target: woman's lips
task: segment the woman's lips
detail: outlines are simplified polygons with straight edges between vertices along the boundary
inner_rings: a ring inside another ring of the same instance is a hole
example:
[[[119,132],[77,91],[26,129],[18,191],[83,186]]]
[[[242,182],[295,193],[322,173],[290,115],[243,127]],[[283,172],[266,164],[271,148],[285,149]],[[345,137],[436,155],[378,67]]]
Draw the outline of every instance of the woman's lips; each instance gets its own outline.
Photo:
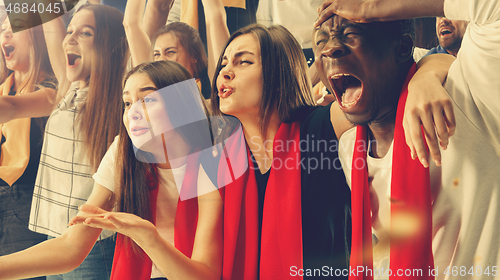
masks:
[[[149,128],[145,127],[133,127],[131,130],[132,135],[137,136],[143,135],[144,134],[148,132],[149,130]]]
[[[12,58],[13,54],[15,51],[15,47],[9,44],[5,44],[3,47],[4,52],[4,56],[6,60],[10,60]]]
[[[227,87],[228,86],[224,86],[221,88],[220,89],[218,94],[220,98],[226,98],[230,96],[234,91],[233,88]]]

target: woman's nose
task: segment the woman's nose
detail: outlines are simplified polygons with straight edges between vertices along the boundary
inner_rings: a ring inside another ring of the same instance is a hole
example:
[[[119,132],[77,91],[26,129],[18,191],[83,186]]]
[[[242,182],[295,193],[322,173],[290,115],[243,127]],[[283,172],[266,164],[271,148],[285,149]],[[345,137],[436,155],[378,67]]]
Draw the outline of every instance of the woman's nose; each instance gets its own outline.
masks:
[[[137,100],[139,101],[134,102],[131,107],[128,113],[128,116],[130,120],[136,120],[134,121],[141,120],[143,117],[143,111],[142,104],[141,100]]]
[[[226,80],[232,80],[234,77],[234,73],[231,68],[228,67],[230,66],[226,66],[220,70],[220,75]]]

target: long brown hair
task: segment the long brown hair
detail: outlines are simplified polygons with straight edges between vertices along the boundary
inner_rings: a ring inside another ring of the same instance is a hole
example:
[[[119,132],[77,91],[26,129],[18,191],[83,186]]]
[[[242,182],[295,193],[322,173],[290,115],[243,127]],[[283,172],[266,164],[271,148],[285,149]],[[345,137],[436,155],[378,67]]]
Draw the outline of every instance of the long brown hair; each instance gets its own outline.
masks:
[[[121,112],[120,108],[122,91],[122,81],[124,76],[128,54],[128,44],[126,40],[123,24],[123,14],[115,8],[104,5],[83,5],[80,10],[89,10],[93,12],[95,18],[96,30],[94,40],[94,50],[92,60],[92,70],[89,78],[88,89],[88,95],[79,115],[81,123],[81,131],[83,135],[88,157],[93,170],[96,170],[103,157],[114,138],[118,134],[121,120]]]
[[[229,39],[220,55],[212,82],[212,86],[211,109],[214,115],[224,116],[219,107],[220,101],[216,82],[218,75],[222,68],[222,60],[225,51],[229,44],[236,38],[245,34],[253,34],[260,44],[260,48],[263,78],[263,86],[261,106],[259,110],[259,122],[261,127],[261,131],[264,132],[274,111],[277,111],[279,117],[282,122],[286,122],[293,121],[296,111],[300,108],[304,106],[313,104],[310,81],[307,70],[307,64],[301,48],[297,41],[287,29],[279,25],[268,28],[259,24],[254,24],[242,28],[235,32]],[[225,129],[232,132],[235,124],[226,118],[228,124]],[[224,133],[220,136],[225,137],[228,135]]]
[[[140,150],[136,151],[124,125],[122,121],[120,130],[116,163],[117,177],[119,184],[119,189],[116,193],[117,197],[117,211],[131,213],[151,221],[152,216],[149,201],[149,191],[157,185],[158,180],[154,165],[150,163],[153,155]],[[165,102],[167,114],[174,128],[179,126],[175,122],[175,115],[179,116],[180,112],[192,114],[197,114],[200,121],[176,129],[193,151],[199,151],[207,148],[213,144],[212,140],[201,142],[200,138],[210,137],[210,128],[206,113],[207,112],[203,98],[195,85],[197,94],[182,94],[182,92],[171,93],[169,99],[174,97],[174,102]],[[133,74],[142,73],[147,75],[159,90],[174,84],[188,80],[193,78],[189,72],[178,63],[171,61],[157,61],[149,63],[144,63],[137,66],[127,74],[124,84]],[[198,135],[186,134],[187,129]]]
[[[41,21],[39,14],[35,13],[28,16],[26,14],[26,19],[24,22],[27,27],[34,26],[28,29],[29,39],[29,67],[27,79],[20,85],[18,85],[18,92],[24,92],[22,93],[32,92],[36,90],[40,87],[40,83],[45,80],[46,82],[53,83],[54,88],[56,85],[56,80],[50,63],[47,49],[45,39],[42,28]],[[6,66],[5,59],[2,51],[1,60],[0,85],[4,82],[8,76],[10,71]],[[6,16],[1,22],[8,20]]]

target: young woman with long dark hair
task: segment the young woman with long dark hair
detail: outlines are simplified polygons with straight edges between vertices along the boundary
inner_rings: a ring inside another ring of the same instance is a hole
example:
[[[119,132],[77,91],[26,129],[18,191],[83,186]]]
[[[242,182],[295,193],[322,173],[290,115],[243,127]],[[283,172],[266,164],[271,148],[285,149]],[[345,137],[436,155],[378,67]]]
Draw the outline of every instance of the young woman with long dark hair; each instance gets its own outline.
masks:
[[[205,170],[210,170],[209,166],[202,164],[204,158],[211,158],[212,137],[202,98],[194,80],[187,70],[175,62],[162,61],[139,65],[127,75],[123,93],[123,122],[119,135],[104,157],[94,178],[96,183],[90,197],[77,216],[70,221],[70,226],[62,236],[23,251],[0,259],[0,280],[35,275],[52,274],[73,269],[85,258],[103,228],[119,232],[111,279],[138,280],[166,277],[170,279],[220,279],[222,258],[222,204],[220,195],[211,178]],[[116,207],[117,212],[111,212]]]

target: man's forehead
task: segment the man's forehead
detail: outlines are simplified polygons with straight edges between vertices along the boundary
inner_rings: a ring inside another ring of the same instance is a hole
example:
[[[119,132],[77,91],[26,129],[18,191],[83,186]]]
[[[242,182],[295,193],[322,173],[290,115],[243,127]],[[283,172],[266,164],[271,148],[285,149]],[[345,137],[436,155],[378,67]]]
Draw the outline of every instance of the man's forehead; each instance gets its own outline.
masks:
[[[363,26],[363,24],[356,23],[349,20],[340,16],[334,14],[324,22],[318,27],[317,26],[316,32],[321,30],[322,31],[327,31],[338,30],[345,26]]]

